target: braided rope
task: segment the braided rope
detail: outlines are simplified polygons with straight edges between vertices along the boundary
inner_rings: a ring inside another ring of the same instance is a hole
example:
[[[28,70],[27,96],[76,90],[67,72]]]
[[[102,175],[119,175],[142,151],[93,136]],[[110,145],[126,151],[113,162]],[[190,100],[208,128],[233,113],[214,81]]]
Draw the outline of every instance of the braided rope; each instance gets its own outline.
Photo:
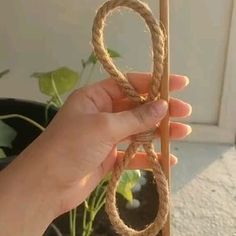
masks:
[[[97,12],[92,29],[92,41],[96,55],[106,71],[114,78],[128,97],[134,101],[141,103],[152,100],[157,100],[159,96],[160,85],[163,72],[163,67],[165,55],[165,39],[164,34],[160,26],[156,21],[147,5],[138,0],[109,0],[103,4]],[[130,144],[125,153],[124,157],[121,161],[117,162],[113,171],[111,179],[108,185],[106,197],[106,204],[105,209],[114,228],[119,235],[132,236],[155,236],[163,227],[167,219],[169,208],[169,190],[166,178],[159,163],[152,143],[154,130],[152,130],[136,135],[134,141]],[[126,7],[131,9],[140,14],[145,21],[151,34],[153,49],[153,67],[152,80],[147,98],[140,96],[130,83],[124,74],[117,69],[104,46],[103,32],[106,18],[110,13],[118,7]],[[127,226],[120,218],[116,204],[116,192],[121,174],[131,160],[135,156],[137,149],[142,145],[144,149],[151,161],[153,173],[156,181],[158,196],[159,194],[159,208],[153,223],[152,223],[142,230],[138,231]]]

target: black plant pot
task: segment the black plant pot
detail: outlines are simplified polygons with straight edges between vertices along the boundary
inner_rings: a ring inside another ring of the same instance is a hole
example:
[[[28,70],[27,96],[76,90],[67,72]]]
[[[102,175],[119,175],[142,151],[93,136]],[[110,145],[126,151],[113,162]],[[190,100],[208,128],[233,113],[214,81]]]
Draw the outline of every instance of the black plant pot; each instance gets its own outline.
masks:
[[[131,210],[127,210],[125,206],[127,202],[121,197],[117,195],[117,203],[121,217],[128,224],[140,230],[153,220],[156,214],[157,204],[157,195],[154,181],[151,174],[147,173],[147,183],[140,192],[134,194],[135,198],[139,199],[141,203],[141,207]],[[18,118],[12,118],[3,121],[5,122],[17,131],[17,136],[13,143],[13,149],[4,149],[7,155],[5,159],[0,159],[0,170],[4,168],[23,150],[42,132],[39,129],[25,121]],[[30,118],[45,127],[47,126],[47,122],[45,119],[45,104],[36,102],[16,99],[12,99],[0,98],[0,115],[15,114],[23,115]],[[97,216],[94,223],[94,230],[92,234],[94,236],[115,236],[117,235],[113,230],[105,211],[102,209]],[[67,213],[58,218],[53,222],[60,230],[63,234],[63,236],[69,236],[69,218]],[[80,206],[78,210],[78,236],[82,236],[82,220],[83,206]],[[48,112],[48,118],[49,122],[53,118],[57,111],[57,108],[51,107]],[[43,236],[57,236],[52,227],[49,227]]]
[[[48,111],[48,122],[45,119],[45,104],[37,102],[16,99],[0,98],[0,115],[19,114],[27,117],[35,121],[45,127],[50,120],[53,118],[57,111],[56,107],[50,107]],[[7,155],[7,157],[3,159],[0,159],[0,170],[4,168],[23,150],[42,132],[39,129],[26,121],[18,118],[11,118],[3,121],[15,129],[17,133],[16,137],[12,144],[12,149],[5,148],[4,150]]]

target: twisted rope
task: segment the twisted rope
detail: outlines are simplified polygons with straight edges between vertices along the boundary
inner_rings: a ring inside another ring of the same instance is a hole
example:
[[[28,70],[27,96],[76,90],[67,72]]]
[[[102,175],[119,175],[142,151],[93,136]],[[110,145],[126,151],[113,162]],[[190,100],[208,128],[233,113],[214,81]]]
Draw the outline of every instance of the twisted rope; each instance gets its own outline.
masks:
[[[160,95],[160,85],[163,72],[163,67],[165,55],[165,37],[160,25],[156,21],[147,5],[138,0],[109,0],[101,6],[96,15],[92,30],[92,41],[96,55],[106,71],[115,79],[122,89],[125,94],[131,99],[136,102],[142,103],[158,99]],[[130,236],[156,236],[163,227],[167,219],[169,208],[169,194],[168,183],[160,165],[152,142],[155,130],[152,130],[136,135],[133,142],[128,147],[122,160],[116,163],[107,189],[105,209],[114,228],[119,235]],[[129,82],[126,76],[117,69],[104,46],[103,32],[106,18],[112,11],[120,7],[126,7],[131,9],[140,14],[145,21],[151,35],[153,50],[153,67],[152,80],[150,86],[149,92],[147,97],[141,96],[138,93]],[[153,172],[156,181],[158,196],[159,194],[159,208],[153,223],[152,223],[142,230],[138,231],[127,226],[120,218],[116,204],[116,192],[121,174],[131,160],[135,156],[137,149],[142,145],[149,158],[150,158]]]

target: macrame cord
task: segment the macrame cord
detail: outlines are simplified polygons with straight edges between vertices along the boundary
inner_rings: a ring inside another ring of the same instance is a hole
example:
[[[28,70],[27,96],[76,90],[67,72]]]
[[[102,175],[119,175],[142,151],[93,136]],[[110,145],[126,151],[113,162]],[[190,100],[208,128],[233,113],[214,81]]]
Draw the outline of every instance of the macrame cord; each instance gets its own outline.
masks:
[[[132,100],[141,104],[150,101],[157,100],[160,96],[160,87],[163,70],[163,66],[165,58],[165,36],[161,26],[156,21],[151,11],[146,4],[138,0],[111,0],[104,3],[97,12],[92,29],[92,42],[94,47],[94,51],[104,68],[119,85],[125,94]],[[126,236],[156,236],[163,227],[167,219],[169,208],[169,192],[168,183],[160,165],[156,154],[154,148],[153,142],[155,129],[134,136],[133,140],[127,149],[122,160],[116,163],[110,180],[107,188],[105,209],[114,228],[118,234]],[[151,35],[153,50],[153,67],[152,80],[150,86],[149,92],[147,96],[140,96],[138,93],[129,82],[126,76],[117,69],[104,46],[103,32],[106,18],[112,11],[120,7],[127,7],[138,13],[145,21]],[[150,160],[157,187],[159,201],[157,214],[153,222],[140,232],[127,226],[120,217],[116,205],[116,191],[122,171],[126,168],[131,159],[134,158],[137,150],[142,145]]]

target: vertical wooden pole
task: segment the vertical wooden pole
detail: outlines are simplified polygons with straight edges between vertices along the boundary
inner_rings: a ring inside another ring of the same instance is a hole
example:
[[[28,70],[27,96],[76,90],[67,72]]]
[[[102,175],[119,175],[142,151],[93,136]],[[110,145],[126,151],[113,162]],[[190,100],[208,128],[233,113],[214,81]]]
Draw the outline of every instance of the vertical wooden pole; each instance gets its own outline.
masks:
[[[169,39],[170,41],[169,34],[169,0],[160,0],[160,20],[162,25],[164,26],[167,39],[166,40],[166,57],[165,61],[164,70],[161,87],[161,98],[167,101],[169,101],[169,76],[170,70],[169,55],[170,57],[169,50]],[[163,159],[162,160],[162,164],[163,170],[168,180],[169,186],[169,190],[170,188],[170,160],[169,133],[169,115],[167,115],[163,120],[160,127],[161,133],[161,151]],[[162,230],[162,236],[170,236],[170,211],[168,217],[166,224]]]

